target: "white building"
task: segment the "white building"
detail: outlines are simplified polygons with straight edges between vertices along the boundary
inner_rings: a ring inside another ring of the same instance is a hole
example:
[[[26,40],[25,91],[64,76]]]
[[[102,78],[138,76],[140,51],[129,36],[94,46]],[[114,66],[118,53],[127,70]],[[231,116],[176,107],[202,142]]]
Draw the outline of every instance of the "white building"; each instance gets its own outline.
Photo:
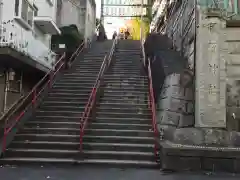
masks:
[[[50,40],[52,34],[59,34],[60,31],[55,23],[56,19],[57,0],[2,0],[0,12],[1,14],[0,18],[2,26],[1,29],[1,34],[0,47],[11,47],[17,51],[25,54],[30,57],[39,68],[46,71],[52,67],[53,61],[55,61],[54,53],[50,49]]]
[[[60,0],[0,0],[0,60],[0,112],[3,113],[20,97],[26,95],[29,91],[40,78],[53,67],[56,59],[55,54],[50,50],[51,44],[51,35],[61,33],[56,24],[57,6]]]
[[[96,22],[96,7],[95,0],[63,0],[59,21],[59,26],[67,26],[73,24],[75,24],[78,28],[79,32],[83,34],[86,42],[87,40],[88,39],[92,40],[93,37],[95,32]]]

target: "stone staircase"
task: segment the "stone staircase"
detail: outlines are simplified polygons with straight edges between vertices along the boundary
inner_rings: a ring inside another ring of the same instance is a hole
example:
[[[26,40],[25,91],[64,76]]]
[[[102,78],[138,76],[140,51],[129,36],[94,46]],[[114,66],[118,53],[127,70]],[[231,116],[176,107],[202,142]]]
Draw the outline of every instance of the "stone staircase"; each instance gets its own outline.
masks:
[[[112,41],[104,41],[106,42],[97,43],[82,57],[78,57],[74,63],[72,68],[64,73],[60,79],[55,82],[51,91],[37,110],[32,118],[28,120],[24,126],[16,135],[13,141],[8,148],[0,162],[8,164],[23,163],[35,163],[39,164],[44,163],[73,163],[79,152],[80,119],[88,100],[89,96],[94,85],[104,57],[109,51],[112,45]]]
[[[142,76],[140,72],[141,70],[141,56],[140,45],[138,41],[126,40],[119,42],[114,56],[112,65],[109,71],[105,74],[104,79],[103,93],[97,106],[96,115],[88,125],[84,138],[84,150],[83,150],[85,159],[84,162],[91,164],[98,164],[124,167],[128,166],[133,167],[157,167],[154,154],[154,140],[151,123],[151,112],[148,106],[147,98],[148,90],[148,81],[147,76]]]

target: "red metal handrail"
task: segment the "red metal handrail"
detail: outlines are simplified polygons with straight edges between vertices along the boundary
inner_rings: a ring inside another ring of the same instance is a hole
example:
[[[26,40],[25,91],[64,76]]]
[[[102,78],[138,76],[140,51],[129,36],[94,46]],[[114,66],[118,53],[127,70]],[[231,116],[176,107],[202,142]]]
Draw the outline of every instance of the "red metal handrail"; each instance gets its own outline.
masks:
[[[52,87],[52,84],[56,75],[62,68],[65,64],[64,58],[66,57],[66,54],[64,53],[49,72],[34,86],[30,92],[21,102],[16,108],[8,117],[5,121],[4,129],[4,133],[2,141],[2,152],[5,152],[6,148],[6,140],[8,135],[11,131],[17,124],[25,114],[31,107],[34,109],[36,108],[36,103],[41,94],[47,87],[50,88]],[[82,43],[73,54],[71,57],[72,61],[75,53],[76,56],[77,55],[82,51],[83,47],[83,43]],[[23,109],[21,108],[24,107]]]
[[[152,116],[152,126],[154,133],[155,139],[154,152],[156,157],[158,158],[158,154],[159,148],[158,149],[159,143],[159,132],[157,127],[156,114],[156,110],[154,97],[154,93],[152,79],[151,63],[152,62],[148,61],[148,71],[149,87],[149,92],[148,101],[149,99],[148,103],[150,110],[151,108]]]
[[[82,51],[84,46],[84,42],[80,44],[77,49],[72,55],[69,60],[70,62],[73,61],[74,57],[77,57]]]
[[[117,40],[114,40],[112,47],[109,54],[108,58],[105,56],[99,72],[95,83],[90,95],[88,102],[85,107],[83,114],[80,120],[80,145],[79,149],[81,153],[82,152],[83,146],[83,139],[85,128],[88,122],[89,116],[94,104],[95,104],[96,100],[96,95],[100,86],[101,81],[102,77],[106,70],[106,68],[108,68],[111,63],[112,57],[115,47]]]

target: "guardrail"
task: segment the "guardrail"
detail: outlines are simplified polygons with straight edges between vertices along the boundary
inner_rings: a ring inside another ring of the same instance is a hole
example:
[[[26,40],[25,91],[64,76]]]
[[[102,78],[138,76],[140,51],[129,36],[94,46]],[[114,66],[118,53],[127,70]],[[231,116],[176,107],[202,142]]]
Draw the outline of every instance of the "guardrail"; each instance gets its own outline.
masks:
[[[31,108],[34,109],[37,107],[37,103],[41,96],[44,91],[51,88],[57,74],[64,66],[66,61],[64,59],[66,55],[65,56],[65,52],[55,64],[53,69],[52,69],[34,86],[30,92],[21,102],[16,108],[15,110],[11,112],[11,113],[5,121],[3,138],[2,141],[2,152],[5,152],[6,148],[6,141],[7,137],[12,130],[21,120],[27,111],[31,110]],[[72,58],[76,57],[82,50],[81,47],[83,48],[83,42],[71,57]]]
[[[156,110],[154,96],[154,92],[152,80],[152,78],[151,63],[149,60],[148,65],[148,70],[149,86],[149,92],[148,101],[148,105],[151,110],[152,120],[152,126],[155,138],[154,151],[155,155],[158,161],[159,155],[159,142],[160,134],[157,127],[156,114]]]
[[[159,156],[159,143],[160,135],[159,131],[157,127],[156,114],[156,110],[154,94],[153,84],[152,77],[151,63],[150,60],[146,59],[144,50],[144,46],[142,42],[140,40],[141,45],[141,49],[143,54],[144,59],[144,67],[146,67],[146,63],[145,61],[148,61],[148,84],[149,88],[148,101],[148,105],[151,110],[152,120],[152,126],[154,134],[155,139],[154,150],[155,155],[158,162]]]
[[[80,120],[80,145],[79,149],[81,153],[82,152],[83,146],[83,140],[84,132],[88,122],[89,117],[94,105],[96,102],[96,96],[98,91],[100,87],[101,81],[104,74],[110,65],[112,60],[113,53],[114,53],[117,42],[117,40],[116,38],[113,42],[113,44],[108,57],[107,59],[107,55],[105,56],[99,72],[94,86],[92,90],[89,98],[88,101],[87,105],[86,105],[82,116]]]

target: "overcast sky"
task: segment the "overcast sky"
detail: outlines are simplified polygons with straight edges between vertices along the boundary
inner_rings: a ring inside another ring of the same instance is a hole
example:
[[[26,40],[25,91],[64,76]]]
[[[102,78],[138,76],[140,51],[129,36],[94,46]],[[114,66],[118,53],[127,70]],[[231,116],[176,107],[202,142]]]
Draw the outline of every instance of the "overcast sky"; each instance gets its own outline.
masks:
[[[101,0],[95,0],[96,4],[96,14],[97,18],[100,18],[101,4]]]

